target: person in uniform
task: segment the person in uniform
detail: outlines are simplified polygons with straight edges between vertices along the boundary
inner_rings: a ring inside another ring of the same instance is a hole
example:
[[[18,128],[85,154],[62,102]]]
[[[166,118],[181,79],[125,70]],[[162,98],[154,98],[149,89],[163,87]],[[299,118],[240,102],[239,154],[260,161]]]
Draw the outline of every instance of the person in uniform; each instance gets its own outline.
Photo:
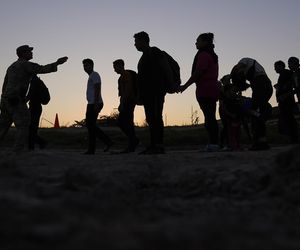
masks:
[[[16,139],[14,149],[15,153],[23,150],[28,141],[28,135],[30,120],[30,113],[27,106],[25,98],[28,90],[29,84],[33,75],[54,72],[56,72],[58,66],[66,62],[68,58],[66,57],[59,58],[56,62],[43,66],[29,61],[33,58],[33,48],[28,45],[22,45],[15,50],[18,57],[18,60],[11,64],[7,69],[2,89],[0,108],[1,111],[0,116],[0,141],[2,141],[12,124],[13,122],[17,130]]]

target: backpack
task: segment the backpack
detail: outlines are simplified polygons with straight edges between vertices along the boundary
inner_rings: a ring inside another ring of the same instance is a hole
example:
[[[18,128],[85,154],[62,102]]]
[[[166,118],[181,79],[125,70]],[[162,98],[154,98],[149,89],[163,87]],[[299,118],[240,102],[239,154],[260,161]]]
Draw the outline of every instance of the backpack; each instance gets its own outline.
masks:
[[[45,105],[48,104],[51,98],[50,95],[49,90],[46,86],[42,80],[39,81],[41,81],[40,90],[40,100],[41,104]]]
[[[129,72],[133,80],[134,84],[134,90],[136,95],[137,95],[138,89],[137,77],[137,73],[135,71],[131,70],[125,70]]]
[[[132,78],[134,82],[134,88],[136,99],[136,105],[143,105],[143,102],[141,101],[139,89],[137,78],[137,73],[135,71],[131,70],[125,70],[128,71],[130,73]]]
[[[45,84],[39,77],[35,76],[34,76],[31,81],[30,89],[29,93],[29,99],[35,102],[36,102],[40,103],[44,105],[48,104],[51,98],[50,99],[50,94],[48,89]]]
[[[176,60],[166,52],[164,51],[162,51],[169,64],[169,65],[171,68],[173,76],[173,82],[167,82],[166,85],[166,92],[170,94],[171,94],[175,93],[178,89],[181,83],[180,72],[180,67]]]

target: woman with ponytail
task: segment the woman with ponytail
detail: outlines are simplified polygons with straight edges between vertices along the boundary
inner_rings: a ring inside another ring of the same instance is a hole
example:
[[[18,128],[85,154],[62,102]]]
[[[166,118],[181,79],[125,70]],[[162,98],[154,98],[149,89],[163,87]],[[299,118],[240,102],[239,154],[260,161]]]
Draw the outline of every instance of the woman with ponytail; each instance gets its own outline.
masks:
[[[218,138],[218,126],[216,118],[216,104],[218,100],[219,96],[218,71],[218,57],[215,52],[213,43],[214,37],[214,33],[204,33],[199,35],[196,41],[196,47],[198,51],[194,59],[191,76],[188,80],[184,85],[180,86],[179,91],[181,92],[185,91],[188,87],[194,83],[196,83],[196,97],[202,111],[204,115],[205,121],[205,127],[208,133],[209,141],[205,151],[219,151]]]

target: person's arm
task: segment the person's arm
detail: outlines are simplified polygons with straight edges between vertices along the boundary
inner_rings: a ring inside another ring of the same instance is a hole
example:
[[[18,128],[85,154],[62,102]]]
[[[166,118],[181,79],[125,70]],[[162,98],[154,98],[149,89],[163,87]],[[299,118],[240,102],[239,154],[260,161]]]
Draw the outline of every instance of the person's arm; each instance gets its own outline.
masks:
[[[101,82],[96,82],[94,85],[94,106],[95,112],[99,113],[100,111],[101,103],[99,103],[100,97],[101,86]]]
[[[200,79],[203,74],[203,71],[199,70],[195,70],[194,72],[185,84],[180,86],[178,90],[178,91],[182,93],[183,92],[191,85]]]
[[[57,70],[57,66],[65,63],[68,59],[68,57],[63,57],[58,59],[57,60],[57,61],[53,63],[45,65],[40,65],[36,63],[28,62],[28,66],[27,70],[32,74],[43,74],[47,73],[56,72]]]
[[[94,100],[95,104],[98,104],[99,103],[100,91],[100,82],[96,82],[98,83],[95,83],[94,88]]]
[[[6,88],[7,82],[8,80],[7,75],[6,73],[4,80],[2,88],[2,93],[4,93]]]
[[[199,81],[205,72],[210,66],[209,64],[210,58],[210,56],[206,53],[201,53],[197,56],[197,60],[195,69],[193,71],[191,76],[185,84],[180,86],[179,88],[179,92],[181,92],[181,93],[194,83]]]

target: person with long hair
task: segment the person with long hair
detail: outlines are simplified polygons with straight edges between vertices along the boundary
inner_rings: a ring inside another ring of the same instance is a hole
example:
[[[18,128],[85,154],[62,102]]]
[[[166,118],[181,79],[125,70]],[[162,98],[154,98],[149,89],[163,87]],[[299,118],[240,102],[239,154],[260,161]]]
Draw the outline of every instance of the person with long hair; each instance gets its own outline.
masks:
[[[196,84],[196,97],[200,107],[204,115],[205,121],[205,127],[207,131],[209,139],[208,143],[205,150],[208,151],[219,151],[218,139],[218,124],[216,118],[216,106],[219,96],[218,72],[219,70],[218,61],[218,57],[214,50],[214,42],[213,44],[214,37],[214,33],[204,33],[199,35],[196,41],[196,47],[198,50],[193,62],[191,76],[188,80],[184,85],[180,86],[179,91],[181,92],[185,91],[188,87],[194,83]]]

